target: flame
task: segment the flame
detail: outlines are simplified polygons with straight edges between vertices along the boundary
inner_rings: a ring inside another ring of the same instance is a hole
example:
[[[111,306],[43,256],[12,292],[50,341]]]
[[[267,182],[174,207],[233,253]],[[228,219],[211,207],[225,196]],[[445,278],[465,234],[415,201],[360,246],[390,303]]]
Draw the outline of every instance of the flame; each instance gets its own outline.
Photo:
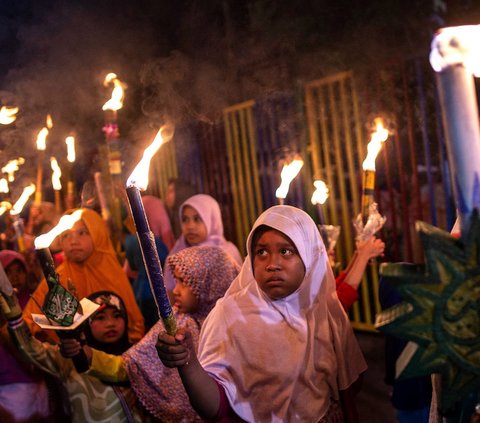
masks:
[[[52,172],[52,185],[54,190],[58,191],[62,189],[61,181],[60,180],[62,173],[57,161],[55,157],[51,157],[50,159]]]
[[[20,214],[23,208],[27,202],[30,196],[34,193],[36,188],[34,184],[30,184],[29,186],[25,187],[21,195],[17,201],[13,206],[10,212],[11,215],[16,215]]]
[[[82,214],[83,210],[79,209],[73,213],[69,215],[65,215],[61,217],[57,225],[53,228],[47,233],[41,235],[35,238],[34,244],[36,249],[48,248],[55,238],[63,232],[72,228],[77,221],[81,219]]]
[[[325,202],[328,198],[329,190],[327,186],[324,181],[320,180],[315,180],[313,183],[316,189],[313,193],[311,199],[312,204],[316,205],[317,204],[324,204]]]
[[[277,189],[275,195],[278,198],[286,198],[289,189],[289,185],[298,174],[302,167],[304,163],[302,159],[297,158],[288,164],[284,164],[281,173],[281,185]]]
[[[105,78],[104,82],[104,86],[108,86],[112,82],[114,86],[112,93],[111,98],[103,105],[102,110],[111,110],[115,111],[121,109],[123,105],[124,94],[124,90],[126,86],[118,79],[116,73],[109,73]]]
[[[67,138],[66,136],[65,142],[67,145],[67,158],[68,162],[72,163],[75,162],[76,157],[75,156],[75,138],[72,136],[68,136]]]
[[[384,127],[382,118],[378,117],[374,119],[374,123],[376,131],[372,133],[371,139],[367,147],[367,155],[362,165],[364,171],[368,170],[375,171],[375,161],[378,154],[383,144],[387,139],[389,135],[389,131]]]
[[[50,114],[48,114],[46,120],[46,127],[42,128],[39,132],[36,140],[37,150],[42,151],[46,150],[46,139],[50,129],[53,127],[53,122]]]
[[[0,216],[2,216],[6,211],[11,209],[12,207],[11,203],[10,203],[6,201],[2,201],[0,204]]]
[[[2,106],[0,110],[0,124],[7,125],[12,123],[16,120],[16,116],[15,116],[19,109],[18,107],[14,107],[10,108],[5,106]]]
[[[0,180],[0,193],[8,193],[9,191],[8,181],[4,178],[3,178],[1,179]]]
[[[25,159],[23,157],[19,157],[18,159],[11,160],[0,170],[4,173],[8,173],[8,181],[13,183],[14,179],[14,172],[19,170],[19,165],[21,165],[25,163]]]
[[[143,191],[148,187],[148,176],[151,159],[161,146],[172,138],[174,133],[174,126],[167,124],[161,127],[152,142],[144,151],[143,156],[129,177],[126,186],[129,187],[134,186]]]

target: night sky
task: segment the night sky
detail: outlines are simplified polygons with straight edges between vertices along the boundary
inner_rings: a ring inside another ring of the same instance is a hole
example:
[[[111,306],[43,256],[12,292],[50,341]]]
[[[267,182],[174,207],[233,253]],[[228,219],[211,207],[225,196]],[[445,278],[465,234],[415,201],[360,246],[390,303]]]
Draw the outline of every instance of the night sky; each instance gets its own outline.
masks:
[[[35,157],[34,141],[49,112],[55,123],[47,143],[48,155],[65,156],[64,138],[70,134],[77,135],[77,156],[88,162],[83,164],[91,170],[95,165],[96,146],[104,140],[102,106],[112,92],[102,85],[107,72],[115,72],[127,86],[124,108],[119,112],[119,125],[125,148],[137,154],[149,143],[167,115],[180,123],[194,120],[213,121],[224,106],[293,86],[293,81],[277,70],[284,67],[295,80],[319,78],[330,72],[346,69],[356,62],[369,59],[369,55],[415,54],[418,47],[428,52],[428,41],[435,26],[431,3],[411,0],[299,0],[292,2],[265,0],[236,1],[230,0],[137,0],[133,1],[71,0],[1,0],[0,5],[0,103],[20,107],[17,121],[9,127],[0,127],[0,155],[2,163],[20,154],[28,160]],[[254,69],[263,66],[266,70],[262,80],[254,77]],[[35,174],[32,168],[21,170],[25,174]],[[460,4],[464,9],[472,3],[464,1]]]

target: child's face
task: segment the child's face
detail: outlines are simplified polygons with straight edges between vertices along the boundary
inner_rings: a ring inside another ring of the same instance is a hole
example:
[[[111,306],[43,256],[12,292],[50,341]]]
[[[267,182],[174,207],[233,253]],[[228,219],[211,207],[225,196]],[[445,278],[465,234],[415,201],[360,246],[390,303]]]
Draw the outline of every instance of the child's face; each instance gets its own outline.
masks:
[[[198,307],[198,299],[194,294],[190,286],[185,285],[183,282],[183,276],[181,272],[176,267],[174,275],[176,281],[176,285],[173,290],[174,302],[174,306],[182,313],[192,313],[196,311]]]
[[[181,228],[186,241],[189,246],[195,246],[201,243],[206,240],[207,236],[207,230],[206,226],[197,211],[193,208],[189,206],[185,206],[182,211],[182,215]]]
[[[23,289],[26,285],[27,279],[27,275],[24,265],[17,260],[15,260],[4,270],[13,287],[19,290]]]
[[[97,341],[105,343],[114,343],[120,340],[125,331],[125,321],[123,315],[117,308],[111,307],[107,307],[97,313],[91,320],[90,327],[92,335]]]
[[[305,275],[305,267],[294,244],[288,237],[278,230],[272,229],[262,234],[253,248],[253,268],[254,276],[259,286],[268,297],[274,300],[284,298],[296,291],[300,287]]]
[[[93,241],[85,224],[81,219],[75,223],[72,229],[64,232],[61,236],[61,245],[67,259],[73,262],[81,264],[87,260],[94,251]]]

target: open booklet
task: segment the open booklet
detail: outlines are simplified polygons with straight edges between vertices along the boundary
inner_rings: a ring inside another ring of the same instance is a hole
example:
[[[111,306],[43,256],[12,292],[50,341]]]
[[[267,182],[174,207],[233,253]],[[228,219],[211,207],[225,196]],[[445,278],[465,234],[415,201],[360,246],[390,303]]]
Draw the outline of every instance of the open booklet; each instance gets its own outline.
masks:
[[[96,312],[100,305],[93,302],[86,298],[84,298],[80,301],[81,309],[83,310],[83,314],[77,313],[75,314],[73,324],[69,326],[63,326],[55,324],[48,320],[44,314],[32,314],[32,318],[35,323],[43,329],[64,330],[74,330],[94,313]]]

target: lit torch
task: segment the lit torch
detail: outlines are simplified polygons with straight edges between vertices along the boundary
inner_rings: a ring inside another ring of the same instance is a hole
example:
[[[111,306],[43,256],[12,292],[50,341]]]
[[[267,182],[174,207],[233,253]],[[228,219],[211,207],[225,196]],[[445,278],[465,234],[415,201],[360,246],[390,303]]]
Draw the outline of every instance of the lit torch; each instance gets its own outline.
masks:
[[[9,192],[9,188],[7,179],[3,178],[1,178],[0,181],[0,199],[2,200],[6,197]]]
[[[364,171],[363,178],[362,205],[362,218],[365,223],[368,219],[370,206],[374,201],[375,175],[375,160],[383,144],[388,139],[389,131],[383,126],[383,119],[377,116],[374,121],[375,132],[372,133],[371,139],[367,146],[367,155],[362,166]]]
[[[39,236],[34,241],[37,257],[39,261],[48,286],[48,293],[46,294],[42,310],[48,320],[57,324],[66,329],[70,327],[75,328],[74,322],[76,314],[83,315],[83,319],[87,318],[88,314],[83,312],[82,305],[74,295],[61,285],[49,247],[53,240],[64,231],[72,229],[76,222],[81,219],[82,208],[69,215],[62,216],[57,225],[47,233]],[[76,356],[71,357],[77,371],[82,372],[88,370],[89,366],[85,353],[81,350]],[[79,339],[80,334],[77,330],[57,331],[58,336],[65,338],[74,338]],[[88,306],[88,300],[83,299],[82,303]]]
[[[61,177],[62,173],[57,161],[55,157],[50,158],[52,173],[52,186],[54,191],[55,197],[55,206],[58,213],[62,213],[61,198],[61,191],[62,187],[61,182]]]
[[[126,188],[127,195],[139,242],[150,286],[157,305],[158,311],[167,332],[173,336],[176,332],[176,322],[164,283],[161,265],[158,255],[153,234],[150,229],[146,216],[140,192],[146,190],[148,183],[148,174],[151,159],[163,143],[169,141],[173,136],[173,127],[165,125],[161,127],[151,145],[145,149],[144,153],[142,158],[133,171],[127,181]]]
[[[316,205],[318,214],[319,222],[320,226],[321,225],[325,224],[325,219],[324,214],[321,206],[325,203],[328,198],[329,190],[327,186],[324,181],[320,180],[315,180],[313,183],[316,189],[313,193],[311,199],[312,205]]]
[[[110,99],[104,104],[102,108],[104,112],[105,124],[103,128],[106,138],[106,153],[108,165],[108,169],[102,172],[107,183],[108,202],[111,207],[112,222],[115,227],[114,235],[120,232],[122,227],[121,206],[119,198],[114,193],[115,182],[120,182],[122,171],[121,161],[120,138],[117,120],[117,111],[123,107],[124,93],[127,86],[120,81],[115,73],[108,73],[104,81],[104,86],[108,86],[113,85],[113,90]],[[115,243],[116,249],[120,248],[121,241],[116,238]]]
[[[29,186],[25,187],[21,195],[11,209],[10,214],[13,218],[13,224],[16,236],[19,252],[25,252],[24,233],[24,224],[23,219],[19,217],[19,216],[30,197],[35,191],[35,184],[30,184]]]
[[[19,165],[21,165],[25,163],[25,159],[23,157],[19,157],[18,159],[11,160],[6,163],[8,164],[4,166],[1,170],[2,172],[7,174],[7,177],[9,182],[13,182],[14,180],[14,173],[19,170]]]
[[[293,180],[298,174],[303,166],[304,162],[301,158],[296,158],[288,164],[284,164],[281,173],[281,184],[277,189],[275,195],[278,199],[280,205],[284,204],[284,200],[287,196],[290,184]]]
[[[480,49],[478,41],[480,37],[480,25],[441,28],[432,41],[430,57],[431,66],[437,73],[437,83],[442,113],[443,126],[445,131],[446,146],[454,187],[455,199],[462,235],[467,234],[471,215],[475,208],[480,208],[480,130],[475,83],[473,76],[480,77]]]
[[[18,107],[14,107],[10,108],[6,106],[2,106],[0,109],[0,124],[4,125],[8,125],[12,123],[16,120],[16,114],[18,113],[19,109]]]
[[[37,182],[37,190],[35,194],[35,203],[39,205],[42,201],[42,192],[43,170],[43,166],[44,158],[46,147],[46,139],[49,132],[53,125],[52,119],[50,115],[47,115],[46,122],[46,127],[42,128],[37,135],[36,144],[38,152]]]
[[[68,165],[67,170],[68,174],[67,185],[67,191],[66,200],[67,210],[74,207],[74,188],[73,168],[73,164],[76,160],[75,149],[75,138],[72,136],[68,136],[65,140],[67,147],[67,157]]]

